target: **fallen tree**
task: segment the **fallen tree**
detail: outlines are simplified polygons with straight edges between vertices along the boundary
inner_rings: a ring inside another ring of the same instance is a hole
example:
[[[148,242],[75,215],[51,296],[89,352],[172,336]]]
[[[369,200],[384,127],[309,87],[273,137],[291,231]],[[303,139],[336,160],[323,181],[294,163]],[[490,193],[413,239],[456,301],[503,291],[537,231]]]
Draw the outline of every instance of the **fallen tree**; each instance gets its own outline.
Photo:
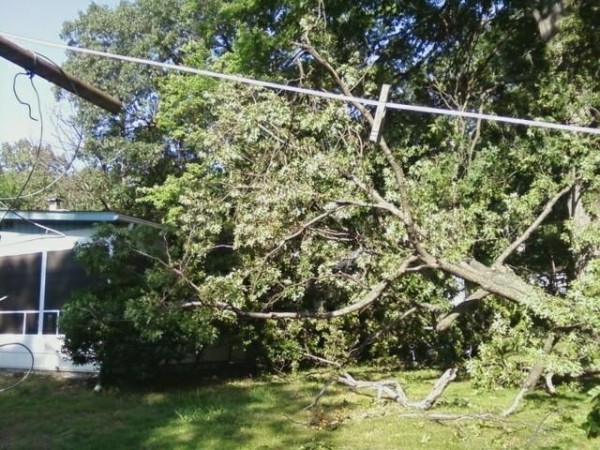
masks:
[[[444,355],[456,367],[465,364],[463,353],[473,347],[480,369],[495,364],[494,356],[483,361],[484,350],[495,344],[509,349],[498,357],[520,360],[505,367],[523,388],[506,414],[512,413],[545,373],[578,373],[598,351],[588,344],[597,334],[600,312],[596,303],[599,234],[597,138],[501,125],[477,119],[422,116],[388,110],[384,126],[376,120],[378,104],[366,106],[359,97],[377,98],[382,83],[392,84],[390,98],[460,111],[475,110],[595,125],[598,121],[597,59],[589,45],[598,36],[592,20],[599,14],[585,2],[561,18],[561,26],[551,40],[541,41],[529,10],[513,10],[501,2],[447,2],[442,5],[415,4],[402,11],[396,2],[366,2],[355,5],[293,2],[289,7],[269,9],[235,3],[233,10],[221,2],[197,13],[206,15],[202,39],[186,48],[187,64],[266,78],[345,95],[346,103],[181,75],[169,75],[159,87],[158,130],[170,139],[167,150],[182,150],[174,172],[152,185],[141,186],[136,201],[161,215],[174,232],[164,249],[129,246],[152,260],[153,308],[132,307],[128,314],[137,330],[163,318],[161,311],[185,311],[198,328],[236,330],[248,346],[261,346],[266,359],[286,367],[298,365],[306,348],[328,359],[341,358],[365,338],[387,329],[356,356],[365,358],[421,359],[439,363]],[[379,386],[390,397],[415,406],[394,385]],[[529,326],[518,338],[498,332],[500,322],[507,329]],[[376,387],[342,376],[348,386],[372,389]],[[407,314],[400,327],[386,326]],[[369,138],[374,128],[383,130],[372,142]]]

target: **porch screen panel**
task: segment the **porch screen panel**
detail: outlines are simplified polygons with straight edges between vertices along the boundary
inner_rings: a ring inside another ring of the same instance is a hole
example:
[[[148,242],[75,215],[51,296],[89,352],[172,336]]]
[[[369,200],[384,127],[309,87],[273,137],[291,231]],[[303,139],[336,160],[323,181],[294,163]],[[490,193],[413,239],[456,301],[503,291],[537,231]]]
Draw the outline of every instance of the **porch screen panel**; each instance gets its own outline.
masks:
[[[39,304],[39,296],[41,276],[41,267],[42,253],[35,254],[0,257],[0,298],[4,296],[9,296],[0,303],[0,310],[4,311],[9,310],[38,310]]]
[[[0,333],[19,334],[23,334],[23,328],[24,314],[20,313],[5,313],[0,315]],[[37,323],[36,328],[37,330]]]
[[[39,297],[41,277],[41,263],[42,257],[41,253],[0,257],[0,298],[6,296],[8,297],[0,303],[0,311],[37,311],[39,307]],[[20,313],[13,313],[9,314],[0,314],[0,333],[22,332],[24,316]],[[37,314],[27,317],[26,331],[37,329]]]
[[[62,309],[65,302],[75,291],[87,288],[94,282],[94,277],[89,276],[86,272],[81,262],[76,259],[74,251],[56,251],[52,252],[48,252],[47,259],[46,284],[45,295],[45,310],[55,310]]]

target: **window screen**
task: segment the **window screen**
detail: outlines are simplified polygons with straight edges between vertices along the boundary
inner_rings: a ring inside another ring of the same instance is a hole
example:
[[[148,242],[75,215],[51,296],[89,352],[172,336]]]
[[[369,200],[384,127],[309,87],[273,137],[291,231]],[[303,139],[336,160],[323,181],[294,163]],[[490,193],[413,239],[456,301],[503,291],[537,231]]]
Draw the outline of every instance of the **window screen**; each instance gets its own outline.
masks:
[[[81,263],[76,259],[74,251],[58,251],[54,252],[48,252],[47,259],[46,285],[45,294],[45,310],[61,309],[68,298],[77,290],[83,289],[90,286],[93,282],[93,278],[86,274],[85,270]]]
[[[0,257],[0,298],[7,295],[6,299],[0,302],[0,311],[29,310],[38,310],[39,306],[39,297],[41,272],[41,253],[36,254]]]
[[[20,313],[8,313],[6,314],[0,314],[0,333],[4,333],[23,334],[23,325],[24,315]]]
[[[59,334],[60,330],[59,329],[59,315],[55,311],[50,313],[44,313],[43,329],[42,332],[44,334]]]

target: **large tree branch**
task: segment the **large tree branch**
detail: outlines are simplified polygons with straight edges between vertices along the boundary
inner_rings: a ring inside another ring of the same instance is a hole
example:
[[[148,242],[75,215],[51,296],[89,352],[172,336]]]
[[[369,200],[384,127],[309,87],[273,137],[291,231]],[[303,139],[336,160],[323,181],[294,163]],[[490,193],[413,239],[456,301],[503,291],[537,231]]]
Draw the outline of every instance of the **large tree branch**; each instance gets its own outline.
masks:
[[[569,325],[572,321],[572,308],[566,299],[547,294],[540,288],[527,283],[508,268],[504,266],[500,267],[488,267],[475,260],[464,261],[456,263],[441,260],[435,265],[430,267],[439,269],[480,286],[482,290],[495,294],[520,305],[531,312],[539,318],[547,320],[554,327]]]
[[[410,205],[408,188],[404,171],[384,139],[380,139],[379,146],[391,169],[398,189],[400,208],[396,207],[384,199],[377,193],[365,186],[361,189],[366,191],[379,207],[383,207],[402,220],[408,235],[409,240],[421,260],[431,268],[436,268],[479,285],[480,289],[458,307],[462,309],[484,297],[490,292],[534,309],[537,314],[543,317],[548,315],[539,301],[545,295],[533,286],[531,286],[503,266],[505,259],[536,230],[551,211],[556,203],[571,187],[566,187],[551,199],[535,222],[501,254],[496,262],[491,268],[480,264],[475,261],[456,263],[440,260],[432,255],[423,247],[420,234],[412,216]],[[339,74],[327,59],[322,56],[306,38],[306,42],[297,44],[314,57],[330,74],[335,82],[345,95],[351,96],[350,89]],[[353,102],[353,106],[359,111],[371,126],[374,121],[371,112],[363,105]],[[445,330],[458,316],[457,311],[453,311],[447,320],[442,320],[440,328]]]
[[[390,285],[401,276],[406,273],[411,272],[410,268],[411,264],[419,259],[412,254],[403,260],[398,269],[371,288],[367,294],[360,300],[344,307],[331,311],[267,312],[247,311],[228,303],[216,300],[205,300],[191,301],[185,303],[181,306],[185,308],[196,307],[203,307],[212,308],[223,311],[229,311],[234,313],[239,316],[257,319],[306,319],[310,318],[321,319],[329,319],[346,315],[361,310],[377,300]],[[176,275],[191,287],[200,295],[202,295],[200,287],[187,277],[183,271],[176,268],[157,257],[135,248],[132,248],[133,251],[154,261],[161,265]]]
[[[521,245],[526,242],[535,230],[539,227],[552,211],[557,202],[566,194],[572,190],[574,186],[574,182],[565,187],[551,198],[546,204],[543,210],[532,224],[513,242],[507,247],[497,259],[494,264],[498,266],[504,264],[505,260]]]
[[[561,190],[548,201],[542,211],[530,226],[501,253],[494,263],[492,267],[501,268],[508,257],[512,254],[524,243],[528,240],[533,233],[539,227],[552,211],[557,202],[565,195],[573,189],[573,182]],[[450,312],[440,319],[436,327],[437,331],[445,331],[464,313],[468,311],[481,300],[491,293],[481,285],[481,287],[463,301],[454,307]]]
[[[527,393],[535,388],[543,373],[545,366],[542,361],[537,361],[531,369],[521,388],[515,397],[511,405],[501,413],[501,417],[507,417],[517,410]],[[551,353],[559,339],[558,336],[552,333],[549,334],[544,343],[543,351],[547,356]]]

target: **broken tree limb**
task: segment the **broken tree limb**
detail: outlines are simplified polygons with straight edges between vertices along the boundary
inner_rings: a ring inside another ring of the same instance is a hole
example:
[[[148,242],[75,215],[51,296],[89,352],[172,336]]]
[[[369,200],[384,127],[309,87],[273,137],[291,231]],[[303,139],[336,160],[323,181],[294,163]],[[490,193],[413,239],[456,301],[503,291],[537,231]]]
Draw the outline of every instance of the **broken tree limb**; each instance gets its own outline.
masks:
[[[555,326],[564,326],[563,320],[556,320],[557,315],[553,313],[553,308],[562,308],[565,313],[569,311],[568,306],[560,298],[548,294],[524,281],[503,264],[504,260],[513,252],[537,229],[563,195],[573,187],[568,185],[548,201],[542,212],[536,219],[498,258],[498,263],[488,267],[474,260],[469,260],[456,263],[448,260],[440,259],[428,251],[411,210],[411,199],[405,172],[401,162],[387,144],[385,138],[381,138],[378,145],[381,152],[387,161],[396,182],[398,205],[382,203],[377,198],[377,193],[367,189],[367,193],[378,206],[384,206],[402,221],[408,237],[408,242],[422,262],[429,267],[463,279],[479,286],[482,292],[477,294],[477,301],[485,297],[488,293],[492,293],[523,306],[540,318],[547,319]],[[324,55],[320,54],[311,43],[306,33],[302,42],[296,44],[315,58],[329,73],[334,81],[345,95],[351,95],[350,88]],[[360,112],[368,124],[372,127],[374,123],[374,116],[362,103],[350,102]],[[460,315],[461,311],[453,311],[452,316],[442,323],[442,328],[446,328]],[[476,300],[474,296],[470,300]]]
[[[439,422],[471,420],[488,421],[506,423],[508,422],[508,420],[490,413],[472,414],[453,414],[437,413],[433,414],[411,413],[406,414],[401,414],[397,417],[424,419]]]
[[[338,382],[346,385],[355,390],[364,389],[370,389],[377,392],[377,398],[383,398],[392,400],[407,408],[412,409],[427,410],[440,398],[450,382],[456,378],[457,370],[456,368],[449,369],[438,379],[429,393],[425,398],[419,401],[411,401],[406,394],[398,381],[394,380],[370,381],[360,381],[353,378],[349,373],[345,373],[337,378]]]
[[[531,235],[543,222],[552,211],[557,202],[565,195],[572,190],[575,184],[573,183],[565,187],[551,198],[546,204],[544,208],[533,223],[516,239],[508,246],[496,260],[492,267],[501,267],[509,256],[521,245],[527,241]],[[440,332],[447,330],[455,321],[462,314],[470,310],[481,300],[487,296],[490,292],[480,288],[455,307],[447,314],[440,319],[436,327],[437,331]]]
[[[380,330],[364,340],[362,344],[350,350],[345,360],[341,363],[336,361],[332,361],[312,354],[307,351],[304,353],[304,357],[322,364],[332,365],[337,368],[337,372],[340,373],[347,365],[351,363],[357,353],[358,354],[364,348],[375,340],[379,336],[388,330],[384,329]],[[310,409],[318,405],[319,401],[325,394],[330,387],[336,380],[337,376],[333,375],[324,385],[312,403],[304,409]],[[417,307],[412,307],[391,323],[396,323],[408,317],[414,313],[420,308]]]
[[[553,383],[553,378],[554,374],[550,372],[544,375],[545,385],[547,390],[549,394],[553,395],[556,394],[556,389]]]
[[[508,257],[524,243],[526,242],[533,233],[543,222],[552,211],[557,202],[574,188],[575,183],[571,183],[566,186],[551,198],[549,200],[542,211],[531,225],[514,241],[509,245],[497,259],[494,265],[502,265]]]
[[[402,220],[410,241],[413,247],[425,263],[432,264],[435,262],[435,258],[424,248],[419,237],[418,228],[413,219],[410,206],[410,198],[408,185],[403,167],[390,148],[383,137],[381,137],[378,144],[380,149],[391,168],[395,180],[399,196],[400,210],[404,216]],[[303,42],[295,44],[306,51],[311,55],[328,71],[335,82],[345,95],[351,96],[351,90],[330,62],[313,47],[306,34]],[[369,110],[363,104],[356,102],[350,102],[362,115],[372,128],[375,123],[375,119]]]
[[[548,321],[553,328],[562,327],[572,325],[573,320],[572,313],[572,306],[562,297],[549,294],[539,287],[526,282],[509,268],[505,266],[497,267],[490,267],[472,259],[456,263],[439,260],[429,266],[438,269],[478,285],[481,289],[490,293],[496,294],[505,299],[513,302],[528,310],[537,317]]]

